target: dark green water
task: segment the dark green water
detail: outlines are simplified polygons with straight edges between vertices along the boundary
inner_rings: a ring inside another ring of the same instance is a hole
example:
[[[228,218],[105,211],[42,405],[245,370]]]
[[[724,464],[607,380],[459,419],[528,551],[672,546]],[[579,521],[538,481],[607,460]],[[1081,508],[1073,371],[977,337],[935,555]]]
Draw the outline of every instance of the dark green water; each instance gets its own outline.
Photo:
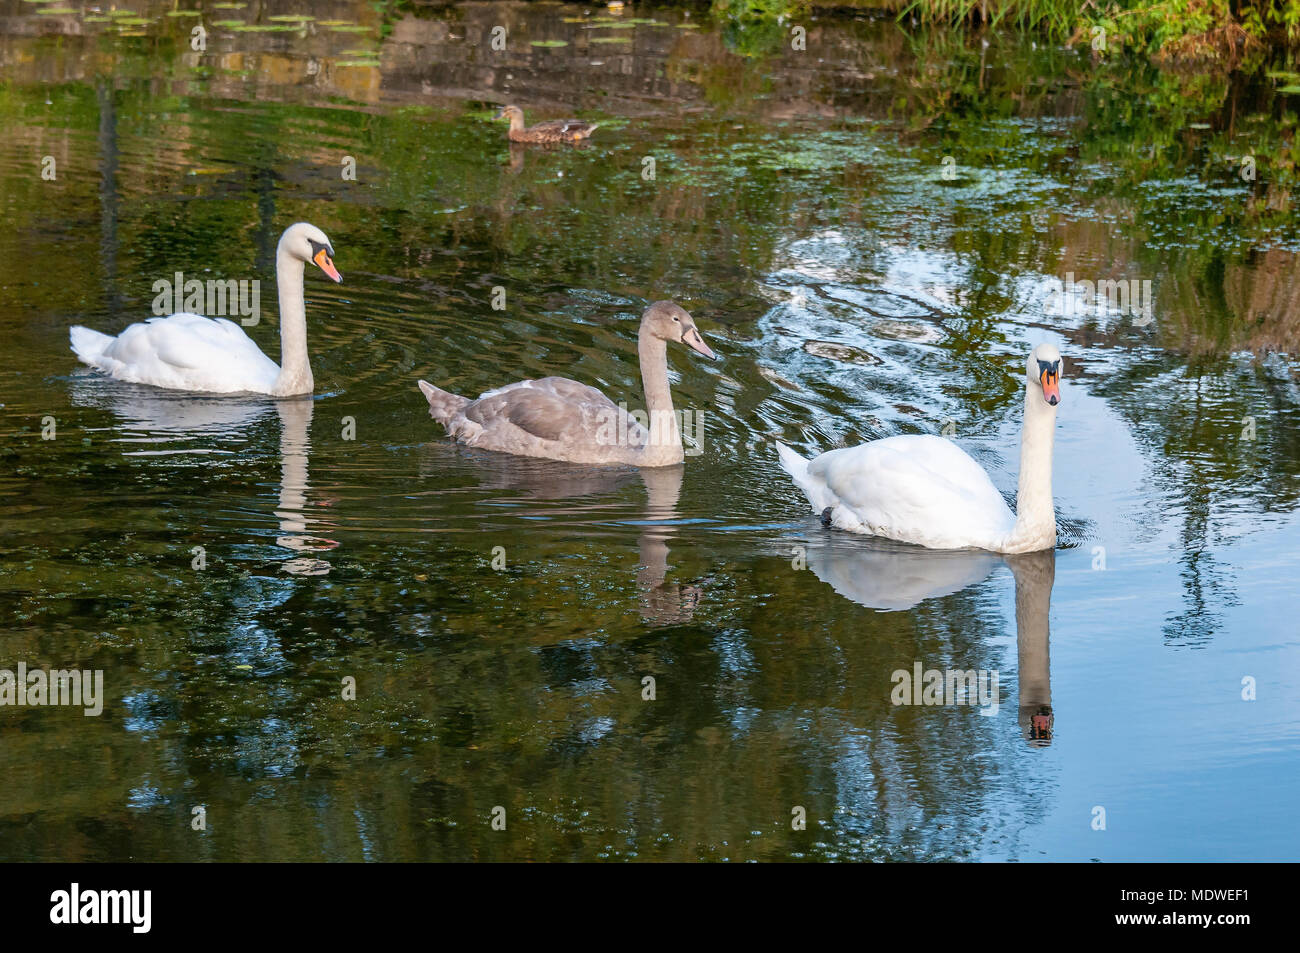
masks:
[[[790,51],[783,33],[718,28],[699,9],[637,8],[612,27],[578,5],[311,4],[312,23],[272,21],[307,8],[274,2],[168,18],[169,5],[133,3],[146,22],[122,27],[0,0],[0,434],[0,667],[102,669],[107,699],[99,718],[68,708],[0,707],[0,860],[856,859],[1295,859],[1300,851],[1292,794],[1300,778],[1300,515],[1300,233],[1294,215],[1296,98],[1277,91],[1296,64],[1267,63],[1230,81],[1102,62],[1003,36],[911,35],[887,21],[824,17],[808,23],[808,50]],[[1054,471],[1062,548],[1023,559],[918,552],[824,531],[774,460],[774,438],[807,452],[895,433],[947,432],[1014,491],[1024,353],[1046,339],[1067,356]],[[207,398],[114,383],[78,365],[67,344],[71,323],[114,333],[150,314],[153,281],[173,275],[262,279],[266,318],[249,333],[278,359],[272,256],[281,229],[305,218],[329,233],[344,284],[307,276],[313,401]],[[671,471],[589,470],[469,451],[448,443],[413,384],[421,376],[462,394],[558,371],[637,405],[636,317],[646,302],[667,296],[690,308],[722,362],[671,352],[676,402],[704,419],[703,452]],[[891,673],[925,668],[997,671],[1000,708],[893,705]],[[578,114],[602,123],[588,149],[510,151],[491,113],[510,100],[538,118]],[[1152,315],[1069,313],[1044,291],[1064,276],[1151,281]],[[195,20],[211,25],[206,53],[187,49]],[[492,26],[508,26],[508,50],[489,50]],[[222,19],[281,29],[233,31]]]

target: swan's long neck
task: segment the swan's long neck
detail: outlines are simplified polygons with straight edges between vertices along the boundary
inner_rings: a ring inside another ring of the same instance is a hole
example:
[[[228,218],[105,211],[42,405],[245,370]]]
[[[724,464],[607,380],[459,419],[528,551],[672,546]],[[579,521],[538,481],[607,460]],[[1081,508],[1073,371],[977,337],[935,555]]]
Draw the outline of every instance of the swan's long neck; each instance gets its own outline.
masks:
[[[638,345],[640,367],[646,400],[650,441],[644,452],[645,465],[669,465],[682,462],[684,458],[679,427],[673,407],[668,378],[666,341],[649,332],[648,328],[644,326],[640,329]]]
[[[1026,390],[1015,526],[1004,548],[1005,552],[1026,552],[1055,547],[1056,529],[1052,489],[1052,464],[1056,408],[1046,402],[1041,392],[1031,383],[1027,383]]]
[[[304,263],[285,249],[282,242],[277,250],[276,267],[281,343],[281,371],[275,386],[275,395],[288,396],[312,393],[315,384],[309,361],[306,337],[306,322],[303,279]]]

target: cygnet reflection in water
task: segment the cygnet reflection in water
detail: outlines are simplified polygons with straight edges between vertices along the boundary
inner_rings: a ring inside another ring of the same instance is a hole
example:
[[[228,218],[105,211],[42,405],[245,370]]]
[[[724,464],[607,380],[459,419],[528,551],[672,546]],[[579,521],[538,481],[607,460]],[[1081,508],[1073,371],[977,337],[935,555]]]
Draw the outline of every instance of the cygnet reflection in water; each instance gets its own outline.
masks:
[[[447,466],[448,454],[469,462],[481,489],[501,489],[539,501],[572,501],[570,506],[545,509],[546,517],[583,516],[604,522],[608,519],[609,497],[639,482],[646,488],[647,502],[637,541],[640,559],[636,577],[640,596],[640,612],[643,620],[660,626],[690,622],[708,579],[687,583],[668,582],[670,544],[675,535],[673,523],[679,519],[678,505],[684,473],[684,465],[652,468],[594,467],[538,458],[516,457],[440,443],[427,445],[430,453],[420,467],[424,475]]]

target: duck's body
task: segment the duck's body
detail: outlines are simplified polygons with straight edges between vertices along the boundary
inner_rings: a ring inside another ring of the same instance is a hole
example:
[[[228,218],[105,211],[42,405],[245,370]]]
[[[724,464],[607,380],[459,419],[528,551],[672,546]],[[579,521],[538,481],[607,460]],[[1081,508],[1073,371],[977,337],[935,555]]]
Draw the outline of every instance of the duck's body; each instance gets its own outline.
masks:
[[[510,118],[508,137],[511,142],[526,143],[568,143],[577,142],[588,138],[597,127],[595,124],[575,119],[551,120],[525,127],[523,112],[518,106],[505,106],[498,115],[498,118]]]
[[[672,302],[657,302],[645,310],[637,340],[647,405],[644,424],[597,389],[569,379],[553,377],[518,382],[484,393],[475,400],[452,394],[422,380],[417,383],[429,404],[431,417],[443,424],[451,437],[468,446],[526,456],[597,465],[669,466],[683,462],[684,452],[668,386],[666,344],[670,340],[680,340],[709,357],[714,356],[701,337],[690,315]]]
[[[1027,361],[1027,384],[1017,511],[1014,515],[982,467],[957,445],[945,438],[929,435],[895,436],[855,447],[829,451],[809,461],[778,443],[780,462],[826,522],[838,528],[938,549],[976,548],[1001,553],[1021,553],[1053,548],[1057,538],[1051,487],[1051,463],[1061,358],[1055,347],[1040,344]]]
[[[308,223],[298,223],[287,228],[278,244],[276,269],[280,311],[282,367],[265,355],[239,325],[223,318],[211,318],[185,312],[134,323],[114,337],[77,325],[70,329],[71,347],[79,359],[118,380],[178,390],[223,394],[247,392],[281,396],[308,394],[315,388],[306,346],[306,320],[303,296],[304,261],[315,263],[336,281],[342,280],[332,263],[333,249],[323,232]]]

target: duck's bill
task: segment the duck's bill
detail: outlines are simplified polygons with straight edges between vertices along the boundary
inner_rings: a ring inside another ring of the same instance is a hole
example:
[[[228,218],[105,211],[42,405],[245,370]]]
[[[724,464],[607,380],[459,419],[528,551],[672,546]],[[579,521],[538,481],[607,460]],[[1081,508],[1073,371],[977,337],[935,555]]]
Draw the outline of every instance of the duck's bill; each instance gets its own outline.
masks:
[[[1050,370],[1045,370],[1040,377],[1045,398],[1050,405],[1055,406],[1060,402],[1059,377],[1056,373]]]
[[[329,277],[336,282],[342,282],[342,277],[333,264],[326,249],[322,249],[316,253],[313,259],[314,263]]]
[[[693,328],[684,335],[683,340],[689,347],[698,352],[711,359],[716,359],[716,355],[708,346],[704,341],[697,329]]]
[[[494,118],[498,120],[505,118],[506,114],[504,108],[497,112]]]

